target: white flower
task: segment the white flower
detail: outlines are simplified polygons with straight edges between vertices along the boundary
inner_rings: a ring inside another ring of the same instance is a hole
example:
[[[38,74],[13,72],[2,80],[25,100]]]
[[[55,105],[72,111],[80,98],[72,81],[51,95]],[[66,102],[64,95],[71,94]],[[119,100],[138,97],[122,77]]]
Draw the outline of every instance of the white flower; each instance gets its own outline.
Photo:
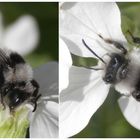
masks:
[[[40,91],[38,92],[42,94],[42,95],[39,101],[37,108],[35,112],[30,112],[30,117],[29,115],[30,123],[30,131],[29,131],[31,139],[32,138],[57,138],[58,136],[58,64],[55,62],[51,62],[41,67],[34,70],[34,76],[35,78],[38,82],[40,86]]]
[[[69,72],[69,76],[64,79],[60,77],[59,82],[61,86],[66,80],[67,82],[66,78],[69,78],[69,86],[60,93],[60,123],[59,132],[60,137],[69,137],[79,132],[88,124],[89,120],[93,114],[100,106],[104,101],[106,98],[107,94],[109,90],[109,85],[105,84],[100,76],[103,73],[100,71],[95,71],[83,68],[81,68],[74,66],[70,66],[72,67],[66,67]],[[65,55],[69,56],[68,52],[65,52]],[[64,58],[69,60],[71,58],[70,57]],[[60,50],[61,52],[61,46],[60,48],[59,52]],[[66,45],[62,47],[66,47]],[[93,92],[96,91],[96,93]],[[67,66],[66,64],[65,67]]]
[[[3,48],[5,47],[13,51],[15,51],[22,55],[24,55],[28,54],[32,51],[37,47],[37,44],[39,40],[39,32],[38,25],[36,21],[33,16],[27,15],[21,16],[16,22],[9,26],[5,28],[4,28],[2,19],[2,15],[0,12],[0,44],[1,48]]]
[[[121,21],[120,12],[118,6],[114,3],[63,3],[60,8],[60,35],[63,39],[72,53],[84,57],[93,57],[97,59],[85,46],[82,41],[83,38],[88,45],[92,50],[102,58],[108,53],[116,52],[120,52],[120,50],[116,49],[113,45],[106,43],[99,35],[107,39],[111,39],[120,43],[126,47],[127,42],[121,30]],[[74,135],[81,131],[88,123],[91,117],[103,103],[107,96],[109,91],[110,85],[105,84],[102,78],[104,71],[96,71],[84,68],[72,66],[69,71],[69,86],[64,90],[60,94],[60,137],[69,137]],[[120,98],[119,103],[122,111],[127,120],[135,127],[140,129],[140,119],[139,115],[140,109],[139,104],[132,96],[126,97],[124,96]]]
[[[59,38],[59,93],[69,85],[69,79],[68,81],[69,74],[69,70],[72,64],[72,62],[70,54],[68,49],[66,45],[61,38],[60,40]]]

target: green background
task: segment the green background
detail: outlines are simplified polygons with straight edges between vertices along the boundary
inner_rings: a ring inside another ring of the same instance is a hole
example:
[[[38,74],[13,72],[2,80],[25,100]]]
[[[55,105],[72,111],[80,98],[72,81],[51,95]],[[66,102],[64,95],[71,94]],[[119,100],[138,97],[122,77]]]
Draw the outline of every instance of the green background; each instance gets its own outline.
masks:
[[[93,116],[90,121],[86,128],[76,135],[74,137],[84,138],[101,137],[118,137],[116,138],[125,137],[140,137],[140,131],[131,126],[125,119],[122,114],[117,102],[117,101],[120,96],[120,94],[115,91],[112,88],[107,98],[104,103]],[[122,27],[123,31],[127,38],[130,44],[131,43],[132,43],[130,36],[126,33],[128,29],[136,36],[139,36],[140,38],[140,3],[135,3],[137,2],[133,3],[117,3],[120,9],[121,13],[122,23]],[[76,57],[78,56],[73,56],[73,60],[74,59],[76,65],[80,65],[79,64],[87,66],[93,65],[94,62],[95,64],[95,60],[90,58],[88,60],[86,59]]]
[[[58,59],[58,3],[54,2],[50,3],[51,2],[34,2],[30,3],[18,2],[11,2],[5,3],[7,2],[3,3],[0,3],[0,10],[2,13],[4,21],[4,25],[6,26],[9,25],[18,19],[20,16],[28,14],[33,16],[37,21],[38,25],[39,25],[40,37],[39,43],[37,49],[27,56],[25,56],[25,58],[33,67],[37,67],[50,61],[57,61]]]

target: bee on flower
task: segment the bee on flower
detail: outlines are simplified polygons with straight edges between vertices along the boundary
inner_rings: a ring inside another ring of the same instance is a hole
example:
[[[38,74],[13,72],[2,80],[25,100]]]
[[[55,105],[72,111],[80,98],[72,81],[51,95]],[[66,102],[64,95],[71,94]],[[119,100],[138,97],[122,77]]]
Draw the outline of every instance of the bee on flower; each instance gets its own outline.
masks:
[[[71,65],[71,67],[68,67],[69,74],[66,78],[69,84],[60,93],[60,137],[69,137],[74,135],[81,131],[87,125],[89,121],[92,116],[103,103],[108,95],[110,87],[114,87],[122,96],[119,100],[119,105],[125,117],[130,124],[136,128],[140,129],[139,119],[140,101],[140,80],[139,76],[140,70],[140,64],[138,61],[140,57],[140,49],[135,47],[132,49],[130,49],[128,43],[123,34],[121,28],[121,18],[119,9],[116,3],[63,3],[60,7],[60,36],[66,44],[61,46],[66,47],[74,54],[83,57],[92,57],[98,60],[98,65],[91,67],[78,67]],[[128,31],[132,39],[135,44],[139,44],[140,39],[136,37],[129,31]],[[70,60],[66,58],[65,61]],[[133,113],[135,116],[131,117]]]

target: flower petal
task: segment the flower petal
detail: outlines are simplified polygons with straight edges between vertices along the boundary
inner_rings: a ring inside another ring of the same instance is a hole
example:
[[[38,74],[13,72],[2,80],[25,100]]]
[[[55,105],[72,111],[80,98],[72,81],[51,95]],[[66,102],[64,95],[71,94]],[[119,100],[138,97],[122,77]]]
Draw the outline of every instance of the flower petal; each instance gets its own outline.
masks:
[[[33,138],[57,138],[58,136],[58,104],[56,102],[48,101],[47,102],[43,102],[39,104],[35,113],[33,113],[32,117],[32,121],[30,123],[30,137]]]
[[[40,91],[39,91],[42,95],[40,99],[40,103],[38,103],[37,110],[33,113],[31,112],[29,116],[30,122],[30,136],[33,138],[37,138],[35,137],[42,138],[52,138],[58,137],[58,64],[55,62],[51,62],[41,67],[34,70],[34,76],[37,81],[40,85]]]
[[[140,129],[140,102],[136,101],[132,96],[130,97],[123,97],[125,96],[122,97],[118,100],[119,104],[119,105],[124,116],[129,123],[134,127],[138,129]]]
[[[94,57],[92,53],[83,45],[82,40],[83,39],[85,40],[89,47],[91,47],[98,55],[102,56],[109,51],[116,51],[116,49],[110,45],[106,43],[98,36],[99,34],[103,36],[105,38],[114,40],[124,44],[126,43],[126,40],[121,30],[121,20],[120,13],[119,9],[115,3],[77,3],[72,5],[74,6],[69,6],[72,8],[68,8],[68,4],[64,3],[61,7],[60,20],[60,34],[65,40],[71,52],[77,55],[83,56],[86,57]]]
[[[60,93],[60,137],[69,137],[76,134],[82,130],[88,123],[91,117],[97,110],[102,104],[107,96],[109,89],[109,85],[106,85],[103,81],[101,77],[101,71],[97,71],[89,70],[88,69],[75,67],[73,65],[70,70],[69,79],[70,77],[70,82],[68,88],[64,90]]]
[[[69,79],[68,74],[69,76],[69,70],[72,65],[72,61],[70,53],[66,45],[62,39],[60,39],[59,42],[59,93],[68,86],[69,82],[68,77]]]
[[[39,40],[39,32],[37,23],[35,19],[31,16],[27,15],[28,16],[23,16],[18,19],[15,23],[11,25],[5,30],[4,43],[5,46],[10,49],[17,52],[22,55],[25,55],[29,53],[35,49],[36,46],[37,48],[37,44]]]
[[[59,5],[60,10],[63,9],[61,10],[66,10],[72,7],[77,3],[75,2],[60,2]]]
[[[34,75],[35,81],[36,79],[40,86],[40,91],[38,91],[42,94],[42,98],[47,97],[48,100],[50,97],[51,101],[53,97],[55,101],[55,99],[58,100],[58,63],[54,62],[50,62],[38,68],[34,69]]]

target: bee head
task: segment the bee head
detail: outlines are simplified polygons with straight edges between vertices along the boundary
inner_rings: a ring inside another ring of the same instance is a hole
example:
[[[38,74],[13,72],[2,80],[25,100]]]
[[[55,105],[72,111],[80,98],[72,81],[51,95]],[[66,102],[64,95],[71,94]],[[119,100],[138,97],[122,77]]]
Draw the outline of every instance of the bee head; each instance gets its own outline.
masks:
[[[2,94],[3,98],[2,101],[3,99],[3,104],[7,104],[5,105],[9,106],[10,110],[13,110],[21,105],[21,104],[26,103],[30,103],[34,105],[34,110],[32,111],[35,111],[37,105],[37,101],[40,96],[39,94],[38,96],[38,91],[39,87],[38,83],[34,80],[30,80],[32,81],[25,83],[27,82],[23,82],[11,83],[7,84],[4,88],[3,86]]]
[[[125,59],[125,57],[123,55],[115,53],[114,53],[110,56],[111,58],[111,59],[106,68],[106,72],[103,78],[103,80],[107,83],[112,84],[116,84],[114,83],[121,81],[119,80],[125,79],[128,72],[128,66],[129,60]]]

